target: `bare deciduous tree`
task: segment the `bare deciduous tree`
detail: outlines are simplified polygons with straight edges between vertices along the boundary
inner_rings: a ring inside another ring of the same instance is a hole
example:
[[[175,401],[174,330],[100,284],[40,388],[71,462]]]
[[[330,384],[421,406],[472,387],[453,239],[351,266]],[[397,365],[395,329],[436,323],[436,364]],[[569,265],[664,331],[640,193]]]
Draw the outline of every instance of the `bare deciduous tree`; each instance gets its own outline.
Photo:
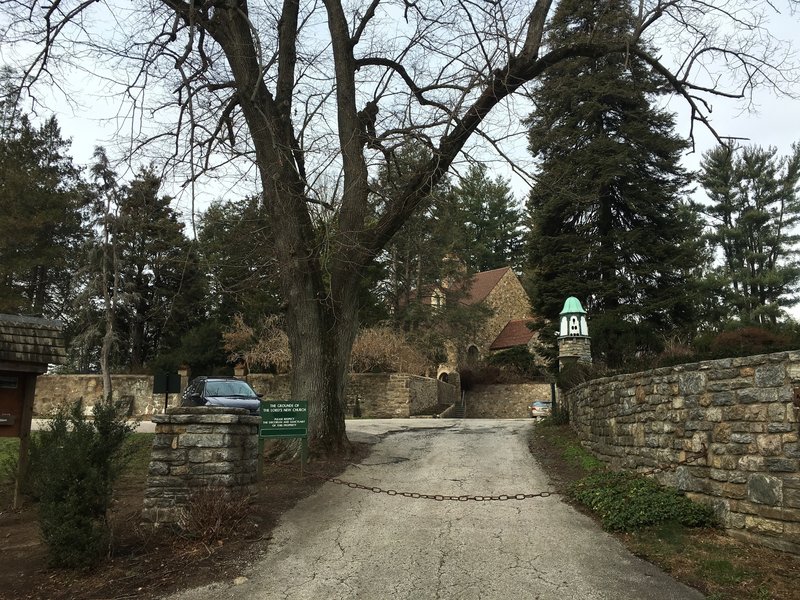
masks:
[[[24,53],[26,87],[35,98],[36,84],[59,82],[76,68],[122,83],[131,114],[133,150],[144,151],[159,142],[170,145],[173,165],[189,165],[189,180],[226,168],[256,168],[263,194],[263,209],[271,221],[293,364],[292,395],[310,400],[312,442],[320,453],[346,449],[343,399],[349,360],[358,322],[358,290],[363,271],[457,159],[462,159],[473,138],[484,145],[498,145],[505,132],[498,128],[497,109],[558,61],[617,53],[639,54],[690,106],[692,120],[710,127],[711,100],[716,97],[747,98],[755,86],[766,85],[785,90],[793,83],[790,51],[769,34],[764,18],[775,6],[755,0],[710,3],[702,0],[639,0],[637,28],[624,40],[591,39],[568,46],[547,47],[542,38],[551,8],[551,0],[372,0],[369,4],[336,0],[284,0],[282,4],[241,0],[152,0],[134,5],[94,0],[54,0],[41,6],[19,0],[3,2],[2,42]],[[413,176],[396,187],[397,192],[376,202],[369,187],[374,167],[391,160],[394,148],[413,141],[427,148],[428,158]],[[669,60],[647,53],[636,41],[655,38],[671,43],[662,49]],[[506,121],[519,118],[508,111]]]

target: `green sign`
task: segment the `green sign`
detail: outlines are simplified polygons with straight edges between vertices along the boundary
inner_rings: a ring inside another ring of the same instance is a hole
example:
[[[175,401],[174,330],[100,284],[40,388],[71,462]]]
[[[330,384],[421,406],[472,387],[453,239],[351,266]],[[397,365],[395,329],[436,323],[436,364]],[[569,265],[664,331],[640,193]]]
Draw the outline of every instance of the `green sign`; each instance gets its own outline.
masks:
[[[271,437],[307,437],[308,421],[308,401],[274,401],[272,402],[262,402],[260,410],[262,421],[259,433],[260,438]]]

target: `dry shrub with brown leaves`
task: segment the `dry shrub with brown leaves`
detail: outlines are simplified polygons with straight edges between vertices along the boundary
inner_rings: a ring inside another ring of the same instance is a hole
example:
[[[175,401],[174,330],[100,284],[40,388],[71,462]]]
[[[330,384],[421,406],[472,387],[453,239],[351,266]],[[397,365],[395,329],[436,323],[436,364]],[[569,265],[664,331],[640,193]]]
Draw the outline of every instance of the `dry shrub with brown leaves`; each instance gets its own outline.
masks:
[[[291,369],[291,356],[289,348],[288,337],[281,327],[281,320],[279,316],[273,315],[264,318],[255,329],[246,323],[241,315],[234,315],[232,327],[223,333],[224,347],[230,353],[229,360],[234,363],[244,361],[250,371],[257,367],[274,369],[278,373],[288,373]]]
[[[188,502],[182,510],[178,523],[182,537],[201,542],[207,546],[220,540],[224,540],[234,534],[241,523],[249,515],[250,496],[237,497],[232,495],[228,489],[215,486],[206,486],[193,491]]]
[[[352,351],[351,370],[357,373],[399,372],[423,375],[433,367],[423,354],[414,347],[404,333],[384,325],[363,329],[355,340]],[[278,316],[265,317],[257,327],[253,327],[246,323],[241,315],[236,315],[230,328],[223,335],[225,349],[230,353],[229,358],[231,362],[244,362],[250,371],[257,367],[274,369],[278,373],[288,373],[291,369],[291,357],[287,336],[281,327],[281,322]]]
[[[432,366],[421,353],[414,348],[403,333],[386,326],[377,326],[362,330],[355,340],[352,351],[351,370],[357,373],[397,372],[424,375]]]

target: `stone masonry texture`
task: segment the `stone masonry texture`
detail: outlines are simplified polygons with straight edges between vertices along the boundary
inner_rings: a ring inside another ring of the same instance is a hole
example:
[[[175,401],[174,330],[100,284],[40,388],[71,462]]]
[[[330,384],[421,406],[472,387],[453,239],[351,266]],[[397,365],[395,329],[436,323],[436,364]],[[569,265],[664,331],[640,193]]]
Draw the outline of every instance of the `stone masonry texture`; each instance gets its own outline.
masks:
[[[595,380],[580,385],[566,394],[572,424],[584,446],[613,467],[644,472],[661,467],[671,467],[655,475],[661,482],[685,492],[689,498],[714,505],[722,524],[733,537],[800,554],[800,350],[764,355],[702,362]]]
[[[101,375],[45,375],[38,378],[37,382],[34,405],[34,415],[46,418],[59,405],[64,402],[72,402],[82,399],[87,410],[102,398],[103,388]],[[142,416],[162,412],[164,408],[164,394],[153,395],[153,377],[149,375],[112,375],[113,400],[122,404],[128,409],[131,416]],[[170,394],[168,400],[169,406],[177,406],[180,402],[180,394]]]
[[[453,403],[460,393],[460,388],[434,379],[414,375],[381,373],[377,374],[351,374],[346,399],[350,415],[357,397],[362,408],[362,417],[370,418],[407,417],[420,414],[431,414],[438,405]],[[47,375],[38,378],[33,412],[38,416],[45,417],[60,403],[83,399],[87,411],[102,397],[102,378],[98,375]],[[153,377],[148,375],[112,375],[114,400],[127,407],[132,417],[140,417],[163,413],[164,405],[164,395],[152,395]],[[267,400],[291,400],[289,375],[249,374],[244,379]],[[170,394],[169,406],[174,407],[180,405],[180,394]]]
[[[352,416],[357,399],[363,418],[407,418],[411,416],[432,414],[438,405],[453,403],[458,396],[457,387],[431,378],[399,373],[362,373],[350,375],[346,396],[347,414]],[[289,376],[250,374],[246,379],[255,390],[263,394],[265,400],[290,400]]]
[[[261,417],[249,415],[244,409],[235,409],[200,407],[177,407],[168,409],[166,414],[152,416],[156,428],[143,505],[142,520],[146,525],[179,524],[187,512],[193,509],[193,502],[200,502],[208,493],[221,494],[232,500],[253,497],[257,491],[258,431]]]
[[[530,416],[527,409],[528,404],[533,401],[551,401],[551,389],[549,383],[528,383],[524,384],[504,384],[476,385],[466,393],[466,416],[470,418],[525,418]]]
[[[500,333],[509,321],[530,317],[530,300],[516,275],[509,269],[487,296],[483,303],[494,311],[478,332],[475,341],[483,354],[487,354],[490,345]]]

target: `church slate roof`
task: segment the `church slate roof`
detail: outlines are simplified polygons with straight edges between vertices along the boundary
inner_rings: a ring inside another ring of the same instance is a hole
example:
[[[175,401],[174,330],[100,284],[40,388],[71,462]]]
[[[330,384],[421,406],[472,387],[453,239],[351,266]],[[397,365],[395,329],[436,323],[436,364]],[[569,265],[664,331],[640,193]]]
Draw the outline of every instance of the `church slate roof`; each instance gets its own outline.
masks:
[[[492,343],[489,350],[500,350],[522,345],[527,345],[533,336],[533,332],[526,325],[532,322],[531,319],[510,320]]]
[[[508,266],[488,271],[476,273],[471,280],[469,289],[462,303],[468,305],[474,305],[482,302],[497,285],[502,278],[510,269]]]
[[[0,314],[0,361],[38,364],[42,365],[53,364],[63,364],[66,360],[66,350],[62,332],[62,322],[40,318]]]

